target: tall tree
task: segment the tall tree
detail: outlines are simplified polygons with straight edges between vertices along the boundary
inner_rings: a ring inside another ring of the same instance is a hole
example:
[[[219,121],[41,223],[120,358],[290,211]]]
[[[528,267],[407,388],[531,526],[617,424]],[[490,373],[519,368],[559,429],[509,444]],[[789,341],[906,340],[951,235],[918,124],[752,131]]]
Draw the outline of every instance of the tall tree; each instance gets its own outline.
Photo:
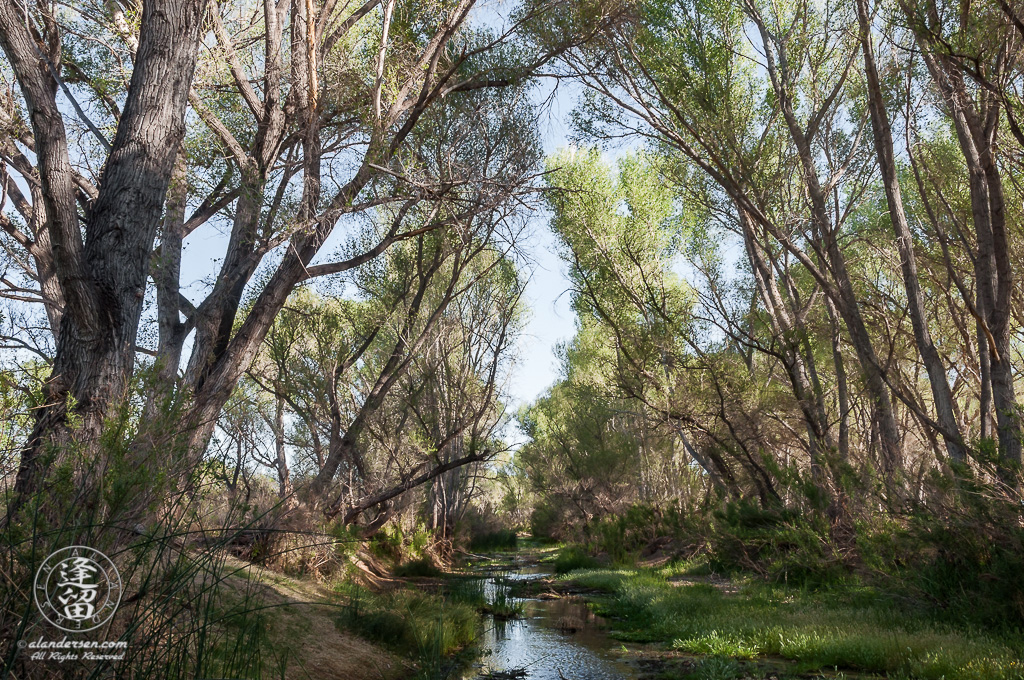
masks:
[[[856,0],[866,81],[866,93],[871,119],[875,150],[890,216],[901,261],[901,268],[915,340],[927,371],[938,420],[948,453],[953,460],[963,462],[965,457],[963,438],[953,411],[953,399],[945,369],[931,336],[926,316],[922,290],[919,281],[912,236],[902,197],[890,123],[877,66],[873,42],[872,15],[867,0]]]
[[[124,397],[135,362],[135,344],[145,292],[149,258],[155,241],[177,149],[185,133],[184,119],[206,15],[206,0],[160,0],[143,4],[132,72],[113,141],[107,141],[102,132],[91,126],[106,154],[98,187],[81,177],[72,165],[64,114],[56,99],[61,84],[62,38],[58,25],[40,6],[31,12],[8,0],[0,5],[0,43],[21,89],[32,132],[29,145],[38,166],[26,179],[38,184],[41,203],[31,208],[42,213],[34,238],[16,231],[14,238],[37,249],[37,260],[53,259],[39,269],[51,267],[60,288],[61,313],[49,315],[57,341],[52,374],[45,387],[45,405],[37,410],[35,426],[24,447],[15,492],[23,496],[37,490],[47,469],[47,454],[73,445],[73,440],[96,441],[110,406]]]

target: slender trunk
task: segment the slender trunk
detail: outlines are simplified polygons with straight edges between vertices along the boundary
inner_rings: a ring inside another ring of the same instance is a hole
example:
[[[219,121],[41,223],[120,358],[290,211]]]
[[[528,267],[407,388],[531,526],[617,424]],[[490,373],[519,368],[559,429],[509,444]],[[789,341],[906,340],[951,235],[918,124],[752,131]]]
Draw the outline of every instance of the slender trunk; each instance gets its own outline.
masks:
[[[991,412],[992,408],[992,391],[989,343],[980,319],[976,321],[979,358],[979,372],[980,384],[979,407],[980,437],[984,439],[992,436]]]
[[[808,362],[813,362],[813,355],[809,353],[805,356],[802,350],[800,338],[807,331],[789,312],[776,283],[775,277],[760,243],[756,239],[751,222],[742,207],[737,206],[749,260],[755,277],[755,281],[773,328],[785,348],[783,361],[792,391],[803,416],[808,434],[808,446],[812,476],[820,490],[825,491],[822,472],[822,453],[833,446],[823,402],[815,397],[821,393],[815,389],[809,376]]]
[[[285,410],[285,399],[281,396],[277,396],[275,400],[275,412],[274,427],[276,463],[279,485],[279,498],[288,499],[291,495],[291,489],[290,474],[286,458],[285,437],[285,424],[284,420]]]
[[[825,300],[831,327],[832,346],[837,388],[837,401],[839,417],[838,452],[841,461],[845,463],[849,460],[850,407],[849,398],[849,390],[842,349],[841,329],[835,306],[827,296]]]
[[[168,192],[165,213],[161,229],[159,254],[151,264],[157,300],[158,344],[153,383],[147,396],[142,426],[148,429],[150,425],[157,422],[175,388],[185,338],[191,326],[180,321],[180,275],[186,204],[188,193],[187,167],[185,155],[182,150],[178,155]]]
[[[785,57],[784,51],[776,36],[770,34],[760,17],[755,16],[765,48],[766,66],[791,138],[796,148],[802,172],[803,183],[810,201],[811,219],[821,243],[836,287],[826,291],[832,298],[847,328],[849,338],[859,360],[877,424],[883,474],[890,492],[895,492],[895,477],[902,467],[901,439],[891,396],[883,374],[884,370],[875,351],[858,303],[854,286],[829,213],[827,201],[819,180],[811,143],[813,130],[804,131],[797,119],[791,95],[788,71],[778,69],[776,58],[776,50]]]
[[[923,297],[918,277],[912,236],[904,208],[894,154],[891,127],[882,92],[871,39],[870,15],[867,0],[857,0],[857,5],[867,86],[867,93],[876,153],[892,224],[901,260],[901,268],[916,345],[927,371],[938,420],[949,456],[954,461],[963,462],[966,457],[961,433],[953,409],[953,400],[945,368],[931,337],[927,322]]]
[[[1021,463],[1022,446],[1019,408],[1016,400],[1011,361],[1010,309],[1013,280],[1006,223],[1004,191],[995,155],[1000,108],[987,92],[980,92],[981,105],[976,105],[967,88],[961,67],[942,53],[943,46],[936,46],[932,31],[924,27],[913,9],[904,4],[904,9],[915,31],[926,66],[948,109],[968,172],[972,216],[977,244],[975,268],[980,324],[987,337],[992,398],[995,413],[1000,456],[1004,474]]]

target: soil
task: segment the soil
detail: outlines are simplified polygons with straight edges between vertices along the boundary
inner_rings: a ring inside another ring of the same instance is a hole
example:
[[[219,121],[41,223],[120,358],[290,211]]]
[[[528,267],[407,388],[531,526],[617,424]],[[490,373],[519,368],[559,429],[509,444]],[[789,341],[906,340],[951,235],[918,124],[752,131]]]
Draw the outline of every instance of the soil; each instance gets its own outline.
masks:
[[[284,676],[287,680],[394,680],[410,677],[416,670],[407,662],[383,648],[338,628],[334,621],[341,603],[339,596],[320,584],[292,579],[267,571],[261,580],[263,606],[273,607],[269,635],[276,657],[286,664]]]

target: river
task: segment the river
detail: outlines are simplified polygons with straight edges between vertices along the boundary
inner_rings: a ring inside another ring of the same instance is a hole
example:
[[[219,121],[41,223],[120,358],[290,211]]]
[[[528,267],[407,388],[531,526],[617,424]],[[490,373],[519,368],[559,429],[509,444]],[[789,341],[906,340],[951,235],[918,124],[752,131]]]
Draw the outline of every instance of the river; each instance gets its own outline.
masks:
[[[569,596],[553,599],[513,598],[522,605],[522,617],[506,621],[488,615],[480,648],[483,654],[463,675],[464,680],[506,679],[523,678],[530,680],[633,680],[638,677],[634,669],[622,660],[616,652],[622,646],[607,636],[605,623],[585,606],[582,600]],[[486,575],[484,593],[492,601],[503,587],[508,594],[508,581],[535,579],[551,576],[551,572],[540,566],[518,564],[508,571]]]

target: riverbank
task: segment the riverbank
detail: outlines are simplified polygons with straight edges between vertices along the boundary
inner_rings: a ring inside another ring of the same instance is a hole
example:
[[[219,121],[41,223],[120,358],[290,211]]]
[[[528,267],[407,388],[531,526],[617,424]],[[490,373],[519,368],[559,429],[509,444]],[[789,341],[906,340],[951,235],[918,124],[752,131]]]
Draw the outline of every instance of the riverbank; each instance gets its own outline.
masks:
[[[567,680],[767,680],[818,679],[1024,680],[1022,636],[1009,632],[1002,633],[937,621],[925,606],[866,587],[812,591],[766,584],[749,578],[721,578],[699,563],[679,562],[653,567],[580,569],[560,576],[553,573],[559,555],[553,548],[530,547],[517,553],[467,556],[449,572],[417,573],[424,568],[409,563],[395,570],[413,575],[390,579],[384,586],[366,587],[345,580],[314,592],[283,580],[274,586],[279,598],[320,597],[332,607],[296,609],[291,621],[274,623],[286,637],[296,635],[298,658],[329,672],[319,677],[429,678],[507,678]]]
[[[611,635],[631,647],[630,654],[646,678],[708,680],[750,678],[880,677],[937,680],[1019,680],[1024,677],[1023,648],[1020,634],[999,634],[936,621],[913,602],[896,600],[870,588],[846,588],[815,592],[764,584],[748,580],[725,580],[711,577],[685,563],[655,568],[577,570],[556,580],[534,584],[534,589],[581,595],[612,625]]]

